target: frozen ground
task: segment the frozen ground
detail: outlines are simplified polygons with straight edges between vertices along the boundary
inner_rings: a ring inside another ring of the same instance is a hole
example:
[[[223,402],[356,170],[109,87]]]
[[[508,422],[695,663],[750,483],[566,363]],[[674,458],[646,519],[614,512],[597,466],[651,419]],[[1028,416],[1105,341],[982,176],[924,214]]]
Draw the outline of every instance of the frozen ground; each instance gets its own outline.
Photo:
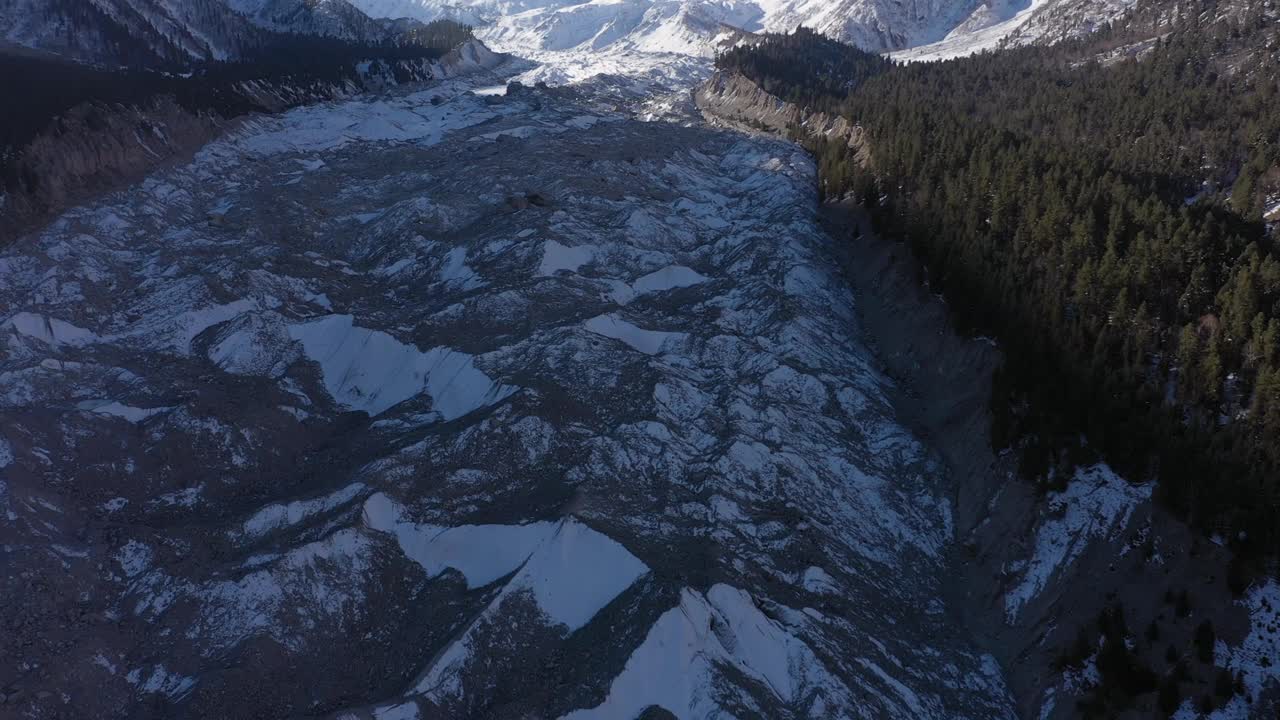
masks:
[[[812,162],[793,145],[704,128],[635,120],[584,88],[478,96],[457,79],[420,92],[305,108],[252,123],[201,152],[194,162],[69,214],[0,254],[0,531],[3,597],[45,600],[5,604],[0,652],[17,660],[0,682],[25,716],[268,715],[367,717],[622,716],[656,705],[678,716],[1009,718],[1012,709],[1000,673],[938,600],[951,530],[945,484],[931,452],[898,423],[815,218]]]

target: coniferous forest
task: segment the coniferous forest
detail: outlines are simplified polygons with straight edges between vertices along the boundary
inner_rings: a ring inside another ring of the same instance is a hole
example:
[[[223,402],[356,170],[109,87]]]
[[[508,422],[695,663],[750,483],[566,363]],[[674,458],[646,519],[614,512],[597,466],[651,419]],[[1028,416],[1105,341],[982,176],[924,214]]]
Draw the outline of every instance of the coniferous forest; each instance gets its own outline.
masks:
[[[1024,475],[1050,489],[1065,481],[1076,464],[1104,459],[1133,482],[1154,481],[1163,504],[1206,532],[1220,534],[1245,556],[1280,551],[1280,252],[1263,216],[1280,210],[1279,28],[1257,12],[1213,13],[1213,3],[1190,2],[1175,11],[1140,5],[1131,16],[1088,38],[1051,47],[1027,47],[937,63],[895,64],[802,30],[719,56],[718,68],[743,74],[772,94],[805,108],[843,114],[864,128],[872,160],[864,168],[845,145],[806,140],[819,160],[821,191],[828,197],[856,196],[868,208],[880,233],[909,242],[922,264],[922,281],[944,294],[960,328],[998,338],[1006,357],[992,397],[992,436],[997,448],[1016,448]]]
[[[7,96],[22,99],[0,109],[0,191],[21,192],[28,190],[39,178],[24,177],[19,159],[26,144],[43,131],[59,132],[61,119],[76,106],[89,106],[94,114],[110,112],[113,107],[144,107],[158,97],[171,97],[184,109],[228,119],[263,109],[252,93],[245,92],[244,83],[251,81],[289,85],[302,89],[358,79],[360,63],[379,64],[402,82],[410,79],[400,61],[433,60],[473,37],[471,27],[446,20],[415,26],[396,39],[378,43],[358,42],[323,36],[260,32],[241,58],[231,61],[206,61],[150,67],[108,69],[37,54],[0,54],[0,83]]]

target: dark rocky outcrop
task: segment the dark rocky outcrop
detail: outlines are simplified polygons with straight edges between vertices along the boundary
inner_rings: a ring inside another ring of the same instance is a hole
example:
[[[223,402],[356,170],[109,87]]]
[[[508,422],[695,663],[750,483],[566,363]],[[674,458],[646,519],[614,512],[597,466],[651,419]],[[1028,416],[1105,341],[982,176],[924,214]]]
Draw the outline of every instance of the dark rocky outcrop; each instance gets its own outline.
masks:
[[[704,116],[713,122],[749,130],[773,132],[793,137],[824,137],[829,141],[843,139],[855,152],[855,159],[862,164],[868,164],[872,158],[863,128],[850,122],[846,118],[822,112],[815,112],[784,101],[767,92],[754,82],[741,74],[718,72],[695,90],[694,99]]]

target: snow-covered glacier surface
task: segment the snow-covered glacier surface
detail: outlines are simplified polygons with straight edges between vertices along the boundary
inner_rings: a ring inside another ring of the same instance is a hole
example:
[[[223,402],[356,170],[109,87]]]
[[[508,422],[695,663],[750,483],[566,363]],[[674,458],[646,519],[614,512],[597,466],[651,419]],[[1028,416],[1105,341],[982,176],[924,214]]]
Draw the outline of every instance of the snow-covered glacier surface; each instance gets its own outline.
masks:
[[[16,609],[0,645],[23,666],[24,693],[71,716],[594,717],[703,717],[1010,718],[1013,713],[997,664],[977,650],[941,597],[951,526],[947,487],[929,449],[901,426],[816,220],[813,163],[794,145],[699,127],[635,121],[581,88],[482,98],[454,80],[421,92],[312,107],[251,123],[201,152],[193,162],[70,213],[0,254],[0,559],[4,597],[40,596]]]

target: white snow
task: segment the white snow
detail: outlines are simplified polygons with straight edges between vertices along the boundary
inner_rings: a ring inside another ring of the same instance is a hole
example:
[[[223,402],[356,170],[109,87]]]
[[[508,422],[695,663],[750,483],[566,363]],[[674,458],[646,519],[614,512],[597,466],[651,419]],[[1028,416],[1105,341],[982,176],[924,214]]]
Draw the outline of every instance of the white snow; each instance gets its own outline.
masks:
[[[464,575],[469,588],[482,587],[518,570],[493,605],[512,593],[528,590],[549,619],[573,631],[583,626],[614,598],[647,572],[648,568],[617,542],[571,518],[558,522],[536,522],[523,525],[468,525],[450,528],[416,524],[405,519],[404,507],[381,492],[365,500],[364,522],[371,530],[393,534],[405,555],[420,565],[433,578],[449,567]]]
[[[705,282],[707,278],[687,267],[672,265],[641,277],[635,281],[631,285],[636,295],[640,295],[693,286]]]
[[[309,627],[321,624],[341,630],[345,619],[363,613],[365,574],[370,571],[374,546],[365,533],[356,528],[345,528],[316,541],[292,548],[286,553],[271,558],[267,566],[245,574],[193,585],[182,585],[178,594],[188,596],[198,604],[199,612],[186,629],[187,638],[201,637],[210,652],[232,647],[253,635],[266,634],[295,651],[304,648],[306,637],[284,620],[290,616],[304,620]],[[163,609],[154,607],[156,600],[146,597],[135,610],[140,614]],[[160,600],[170,603],[176,596]]]
[[[195,678],[183,676],[169,671],[161,664],[153,667],[152,672],[148,675],[146,680],[139,685],[140,675],[137,670],[131,671],[128,678],[132,683],[139,686],[139,690],[149,694],[160,693],[176,700],[185,696],[195,686]]]
[[[1245,692],[1256,702],[1253,708],[1242,696],[1237,695],[1226,705],[1205,716],[1205,720],[1247,720],[1255,716],[1256,703],[1265,689],[1275,688],[1280,680],[1280,610],[1280,586],[1272,579],[1267,579],[1264,583],[1251,587],[1240,603],[1248,608],[1250,619],[1249,633],[1238,647],[1229,647],[1219,639],[1215,652],[1216,664],[1242,674]],[[1193,711],[1189,716],[1197,717]]]
[[[838,591],[838,586],[835,581],[826,571],[819,567],[811,566],[804,571],[801,579],[801,583],[805,589],[816,593],[823,594],[834,593]]]
[[[299,355],[297,346],[288,335],[284,319],[277,314],[269,313],[247,313],[233,320],[227,328],[221,331],[218,339],[208,347],[209,360],[225,371],[233,374],[280,377]]]
[[[548,620],[572,632],[586,625],[598,612],[648,571],[647,567],[616,542],[570,518],[555,524],[552,533],[542,540],[517,573],[460,638],[439,655],[415,686],[415,691],[435,700],[461,696],[463,692],[462,677],[474,652],[474,630],[490,622],[503,622],[501,613],[508,598],[527,593]]]
[[[416,720],[420,717],[417,702],[407,702],[401,704],[386,706],[379,708],[374,711],[374,716],[375,720]]]
[[[690,589],[683,589],[679,606],[663,614],[652,627],[643,643],[633,653],[620,675],[613,680],[607,699],[595,708],[574,711],[564,716],[567,720],[594,718],[633,718],[650,705],[660,706],[682,720],[692,720],[721,716],[722,710],[715,698],[714,687],[722,662],[758,682],[762,691],[773,695],[784,704],[802,700],[800,694],[814,694],[803,701],[821,703],[833,717],[852,712],[850,699],[809,647],[779,623],[762,614],[745,591],[722,584],[716,584],[704,595]]]
[[[474,365],[473,357],[441,346],[422,353],[416,346],[403,344],[387,333],[355,326],[351,315],[331,315],[313,321],[289,326],[289,335],[301,342],[307,357],[320,365],[326,388],[335,400],[349,409],[362,411],[375,416],[425,391],[432,399],[432,408],[447,421],[504,399],[517,389],[496,383]]]
[[[540,608],[555,622],[565,625],[571,631],[581,628],[605,606],[647,572],[648,568],[617,542],[571,518],[561,523],[554,534],[533,553],[520,571],[508,585],[504,593],[527,589],[531,591]]]
[[[431,105],[429,97],[447,89],[438,86],[418,93],[373,101],[366,99],[302,106],[278,116],[257,119],[246,124],[234,137],[211,144],[196,157],[203,159],[234,153],[267,156],[283,153],[309,154],[334,150],[355,142],[410,142],[420,145],[436,144],[452,131],[468,127],[496,117],[497,113],[477,98],[458,98],[447,104]]]
[[[17,334],[36,339],[50,345],[81,345],[95,341],[98,337],[92,332],[62,320],[30,312],[20,312],[10,317],[7,323]]]
[[[1131,514],[1137,506],[1150,498],[1151,485],[1135,486],[1125,481],[1103,463],[1086,468],[1080,468],[1065,490],[1048,496],[1044,515],[1035,533],[1035,548],[1018,583],[1005,596],[1006,617],[1011,624],[1022,608],[1046,588],[1055,574],[1066,568],[1095,540],[1111,538],[1124,529]]]
[[[613,286],[610,295],[616,303],[626,305],[638,297],[680,288],[690,287],[706,282],[708,278],[685,266],[671,265],[643,276],[629,284],[619,281],[609,281]]]
[[[961,25],[955,29],[940,41],[895,52],[889,55],[895,59],[910,61],[934,61],[966,56],[979,52],[998,48],[1003,41],[1026,24],[1032,15],[1053,0],[1030,0],[1025,6],[1006,19],[996,21],[987,26],[974,29]],[[992,5],[1004,6],[1005,2]]]
[[[544,244],[544,254],[538,271],[539,275],[552,275],[561,270],[566,270],[575,272],[583,265],[591,262],[598,248],[593,245],[582,245],[574,247],[567,247],[553,240],[547,240]]]
[[[457,283],[463,289],[475,289],[484,285],[483,279],[470,267],[466,263],[467,252],[465,247],[454,247],[447,255],[439,271],[441,281]]]
[[[362,483],[356,482],[327,495],[307,500],[298,500],[283,504],[273,504],[263,507],[242,523],[242,532],[244,537],[251,540],[259,538],[271,532],[296,525],[314,516],[328,512],[348,502],[360,494],[366,488]]]
[[[154,415],[174,409],[168,406],[149,408],[142,408],[126,405],[117,401],[101,400],[80,401],[77,405],[78,409],[98,414],[118,417],[135,424],[139,423]]]
[[[364,522],[370,529],[394,535],[406,556],[423,567],[429,576],[436,577],[450,567],[463,575],[469,588],[481,587],[513,572],[523,564],[541,543],[556,533],[557,523],[537,522],[521,525],[467,525],[451,528],[416,524],[403,518],[404,508],[384,494],[378,492],[365,501]]]
[[[681,340],[687,337],[684,333],[668,332],[643,329],[620,318],[615,314],[608,314],[589,319],[584,325],[587,330],[596,334],[617,340],[644,354],[653,355],[660,354],[668,343]]]
[[[235,318],[243,313],[256,309],[256,303],[247,299],[241,299],[229,303],[212,305],[180,313],[172,317],[158,318],[158,325],[145,324],[134,333],[141,335],[156,334],[167,338],[171,346],[180,353],[190,353],[192,341],[206,329]]]

